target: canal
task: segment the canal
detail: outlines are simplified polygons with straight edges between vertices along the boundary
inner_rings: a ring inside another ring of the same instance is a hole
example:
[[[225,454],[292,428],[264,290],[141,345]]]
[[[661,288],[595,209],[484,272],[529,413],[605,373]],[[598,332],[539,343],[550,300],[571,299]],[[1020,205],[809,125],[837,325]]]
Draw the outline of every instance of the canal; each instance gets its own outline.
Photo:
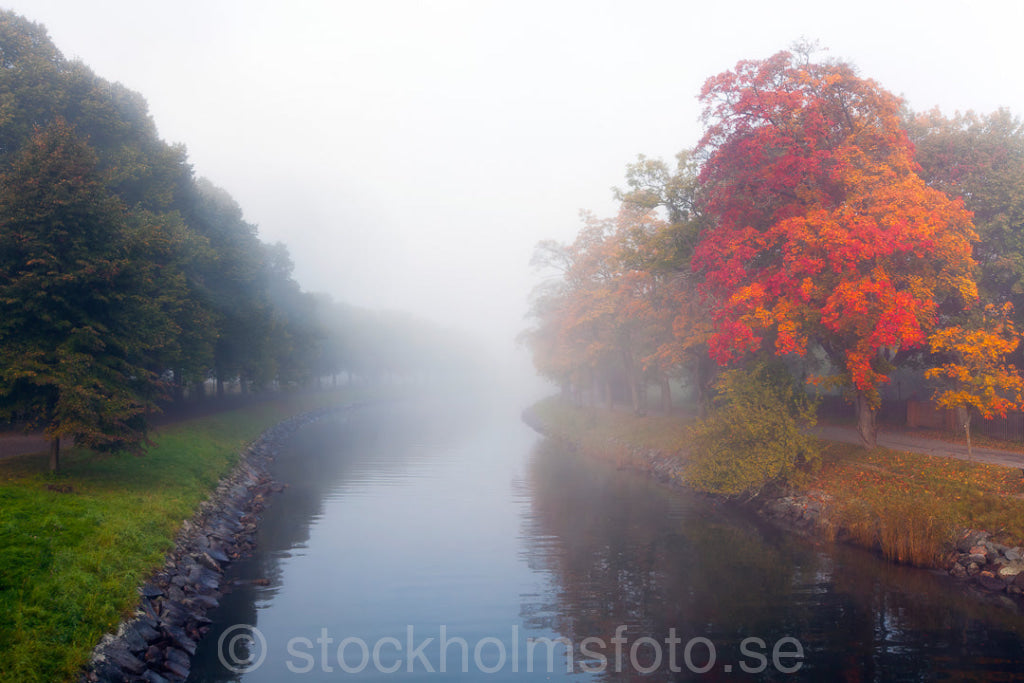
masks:
[[[742,512],[582,457],[523,426],[513,405],[452,406],[408,400],[368,406],[304,427],[275,462],[275,477],[289,486],[266,510],[255,555],[228,570],[235,587],[212,614],[213,628],[199,647],[190,680],[195,683],[366,680],[438,681],[517,680],[832,680],[836,681],[1011,680],[1024,675],[1024,619],[1009,610],[985,605],[944,576],[893,566],[866,552],[785,534]]]

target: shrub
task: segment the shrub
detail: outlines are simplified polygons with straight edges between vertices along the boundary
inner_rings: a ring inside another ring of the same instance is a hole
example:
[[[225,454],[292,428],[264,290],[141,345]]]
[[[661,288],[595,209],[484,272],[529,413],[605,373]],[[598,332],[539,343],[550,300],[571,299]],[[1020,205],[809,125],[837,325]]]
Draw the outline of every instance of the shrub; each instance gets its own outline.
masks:
[[[783,366],[760,364],[749,370],[733,370],[723,373],[717,385],[718,394],[710,415],[696,424],[692,429],[693,453],[687,472],[689,483],[699,490],[735,497],[754,497],[769,483],[781,483],[790,479],[801,465],[816,465],[819,460],[817,442],[805,429],[815,422],[815,406],[795,384]]]

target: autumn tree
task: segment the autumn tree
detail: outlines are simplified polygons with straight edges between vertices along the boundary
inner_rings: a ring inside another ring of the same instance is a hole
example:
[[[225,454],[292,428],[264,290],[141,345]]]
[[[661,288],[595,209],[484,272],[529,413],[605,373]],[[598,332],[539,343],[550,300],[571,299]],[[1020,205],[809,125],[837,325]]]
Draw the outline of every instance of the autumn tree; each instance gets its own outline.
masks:
[[[939,404],[962,414],[970,452],[970,425],[976,415],[988,419],[1020,407],[1021,381],[1018,369],[1022,360],[1016,330],[1021,324],[1020,311],[1024,305],[1024,122],[1004,109],[985,115],[969,112],[946,117],[937,108],[925,113],[907,115],[906,125],[916,149],[916,157],[922,167],[921,175],[929,185],[961,200],[972,215],[979,239],[974,246],[979,294],[984,307],[951,318],[928,341],[940,365],[927,371],[926,376],[941,381],[935,397]]]
[[[688,152],[682,152],[674,169],[660,160],[641,156],[626,168],[626,187],[613,192],[622,205],[613,219],[600,219],[587,213],[573,243],[540,242],[533,262],[558,274],[534,291],[532,313],[537,325],[522,336],[530,345],[539,371],[565,384],[601,388],[610,407],[614,385],[626,388],[635,412],[644,411],[647,383],[656,383],[661,387],[663,411],[672,409],[670,379],[691,372],[699,393],[706,386],[707,331],[706,312],[698,295],[690,261],[703,219],[697,208],[696,164]]]
[[[632,224],[621,227],[626,233],[623,257],[631,268],[646,273],[652,282],[638,311],[648,323],[652,346],[641,360],[646,367],[655,367],[660,374],[664,400],[667,393],[667,376],[688,375],[702,410],[707,407],[715,371],[709,357],[707,343],[710,331],[707,307],[697,288],[699,281],[691,266],[694,251],[705,223],[698,199],[699,189],[696,160],[688,150],[677,154],[675,168],[671,169],[664,161],[640,155],[636,162],[627,166],[625,189],[615,189],[615,196],[623,203],[619,218],[633,216]]]
[[[109,192],[98,169],[96,153],[61,119],[38,131],[17,157],[0,185],[0,408],[6,416],[20,418],[30,427],[42,427],[51,439],[51,470],[59,468],[60,439],[71,436],[77,444],[97,450],[139,450],[145,436],[145,416],[154,409],[161,387],[152,367],[153,355],[170,343],[174,330],[159,298],[154,298],[152,272],[146,240],[153,235],[153,228],[130,217],[124,205]]]
[[[966,208],[971,211],[979,239],[974,246],[974,257],[978,265],[976,274],[981,302],[1001,308],[1006,303],[1013,304],[1013,321],[1018,330],[1024,323],[1024,122],[1004,109],[985,115],[968,112],[945,117],[937,108],[922,114],[907,113],[906,125],[916,148],[916,157],[922,167],[921,175],[929,185],[963,201]],[[1007,362],[1024,368],[1024,354],[1019,346],[1007,358]],[[955,324],[971,326],[972,320],[961,320]]]
[[[615,384],[625,389],[635,413],[646,410],[646,386],[653,381],[662,387],[662,409],[671,409],[670,375],[677,374],[678,342],[673,326],[686,306],[678,300],[686,292],[672,268],[656,268],[656,262],[675,260],[667,223],[652,210],[634,203],[624,203],[616,219],[600,219],[588,214],[574,242],[564,245],[546,241],[538,245],[534,262],[559,270],[560,277],[535,292],[532,312],[539,325],[525,335],[533,350],[535,363],[543,373],[594,392],[599,385],[610,408]]]
[[[970,426],[974,416],[979,415],[984,419],[991,419],[996,416],[1005,417],[1008,410],[1024,408],[1024,380],[1015,366],[1006,362],[1006,357],[1016,349],[1020,340],[1011,320],[1013,306],[1008,302],[999,307],[989,303],[983,315],[966,324],[949,326],[935,331],[928,340],[930,349],[940,360],[940,365],[925,371],[926,378],[940,380],[940,387],[935,393],[936,404],[944,408],[962,411],[969,457],[972,453]]]
[[[623,378],[628,386],[635,368],[630,355],[623,356],[620,351],[628,334],[620,325],[618,302],[614,301],[618,269],[611,238],[614,232],[614,221],[584,214],[583,223],[574,241],[566,245],[550,241],[541,242],[535,249],[533,265],[555,269],[559,274],[558,279],[542,288],[542,293],[534,299],[534,314],[543,325],[533,333],[535,351],[545,347],[547,353],[535,357],[539,369],[552,377],[552,371],[578,391],[592,391],[597,384],[602,385],[607,400],[611,403],[612,385],[616,375]],[[639,391],[631,388],[630,393],[635,408],[639,409]]]
[[[976,298],[970,245],[975,238],[969,214],[960,202],[925,184],[917,173],[912,146],[901,126],[900,101],[873,81],[859,77],[850,65],[838,62],[815,63],[804,53],[781,52],[765,60],[739,62],[736,68],[707,80],[701,94],[706,131],[699,145],[705,210],[714,221],[697,248],[693,265],[702,272],[714,309],[714,334],[709,342],[712,355],[722,364],[737,359],[769,342],[777,354],[804,354],[814,345],[822,350],[836,371],[831,379],[851,391],[857,408],[859,435],[869,448],[876,444],[875,416],[880,400],[879,388],[900,353],[923,345],[935,325],[940,302],[951,300],[957,308]]]

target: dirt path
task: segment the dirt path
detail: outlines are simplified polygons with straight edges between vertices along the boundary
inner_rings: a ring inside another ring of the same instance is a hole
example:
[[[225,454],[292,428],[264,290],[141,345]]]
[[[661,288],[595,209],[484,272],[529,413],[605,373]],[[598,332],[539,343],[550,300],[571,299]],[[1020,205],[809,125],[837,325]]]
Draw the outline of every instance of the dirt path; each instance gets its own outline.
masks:
[[[226,411],[266,400],[272,400],[281,396],[270,392],[266,393],[229,396],[222,398],[209,398],[204,400],[169,406],[150,420],[151,428],[156,432],[163,426],[178,423],[186,420]],[[0,460],[21,455],[39,454],[48,456],[49,440],[40,433],[0,432]],[[62,440],[62,451],[72,445],[68,440]]]
[[[878,445],[892,450],[921,453],[938,456],[968,460],[967,444],[953,443],[906,433],[882,431],[878,432]],[[1024,469],[1024,453],[975,446],[973,449],[973,461]],[[820,425],[813,430],[817,436],[826,440],[860,444],[860,438],[855,428],[830,425]]]
[[[912,434],[879,430],[878,445],[893,450],[911,452],[969,460],[966,444],[953,443]],[[0,459],[29,454],[47,454],[49,442],[40,434],[0,433]],[[161,426],[238,407],[243,401],[227,400],[222,401],[211,400],[187,406],[184,410],[167,412],[159,416],[154,426],[157,430]],[[1024,453],[981,447],[973,447],[973,461],[1024,469]],[[813,430],[818,437],[826,440],[859,444],[860,440],[855,428],[832,425],[819,425]],[[251,397],[244,402],[254,402]]]
[[[7,433],[2,433],[0,436],[0,459],[21,455],[37,453],[48,453],[48,442],[46,438],[41,435],[31,434]]]

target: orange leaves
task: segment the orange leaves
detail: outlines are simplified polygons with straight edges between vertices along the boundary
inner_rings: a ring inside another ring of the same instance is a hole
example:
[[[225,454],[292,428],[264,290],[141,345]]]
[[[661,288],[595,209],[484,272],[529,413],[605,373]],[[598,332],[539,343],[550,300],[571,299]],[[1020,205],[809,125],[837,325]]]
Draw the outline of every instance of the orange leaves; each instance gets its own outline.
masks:
[[[1024,381],[1015,367],[1004,362],[1005,356],[1017,348],[1019,338],[1010,321],[1012,305],[1007,303],[1000,307],[988,305],[984,315],[973,327],[952,326],[937,331],[928,339],[932,352],[946,359],[940,366],[926,371],[925,377],[943,381],[943,387],[936,392],[935,401],[946,408],[972,408],[987,419],[998,415],[1004,417],[1009,410],[1024,407]]]
[[[706,273],[705,289],[715,304],[715,332],[710,343],[717,360],[728,360],[758,347],[763,336],[774,336],[776,354],[803,353],[811,339],[823,343],[854,387],[867,391],[886,379],[878,359],[883,351],[921,346],[934,325],[939,301],[951,297],[968,304],[977,297],[970,274],[973,233],[969,214],[956,202],[928,187],[914,173],[913,149],[899,124],[899,100],[868,80],[859,78],[847,64],[800,64],[785,52],[763,61],[740,63],[735,70],[708,80],[702,95],[708,128],[701,145],[708,159],[701,171],[708,210],[717,221],[695,252],[694,267]]]
[[[552,356],[592,368],[627,350],[645,370],[668,371],[707,349],[719,363],[732,362],[770,342],[776,354],[805,354],[812,346],[824,350],[835,373],[827,381],[855,389],[872,403],[900,353],[930,343],[935,351],[958,359],[940,375],[955,383],[987,377],[988,387],[955,387],[947,400],[964,402],[967,395],[1017,397],[998,361],[973,365],[963,349],[972,348],[987,359],[1002,358],[1008,347],[1000,335],[955,337],[951,330],[935,331],[940,316],[971,308],[978,298],[971,248],[977,239],[969,211],[918,177],[913,145],[901,127],[901,101],[844,63],[811,63],[783,52],[763,60],[741,61],[734,69],[708,79],[701,93],[706,131],[693,157],[703,159],[700,169],[671,176],[664,165],[643,159],[630,169],[631,192],[619,194],[624,206],[615,220],[587,219],[574,244],[547,248],[564,275],[557,296],[548,301]],[[979,410],[996,410],[994,397],[974,401]]]
[[[555,254],[562,279],[558,288],[533,307],[539,326],[526,335],[533,348],[535,361],[547,375],[564,376],[580,369],[611,374],[617,373],[625,353],[636,358],[642,368],[664,370],[680,364],[684,350],[702,340],[698,328],[689,318],[700,318],[694,311],[699,299],[689,294],[689,280],[648,266],[663,259],[661,252],[668,228],[651,210],[638,210],[635,205],[626,204],[616,219],[602,220],[587,215],[575,241],[569,245],[541,244],[545,254]]]

